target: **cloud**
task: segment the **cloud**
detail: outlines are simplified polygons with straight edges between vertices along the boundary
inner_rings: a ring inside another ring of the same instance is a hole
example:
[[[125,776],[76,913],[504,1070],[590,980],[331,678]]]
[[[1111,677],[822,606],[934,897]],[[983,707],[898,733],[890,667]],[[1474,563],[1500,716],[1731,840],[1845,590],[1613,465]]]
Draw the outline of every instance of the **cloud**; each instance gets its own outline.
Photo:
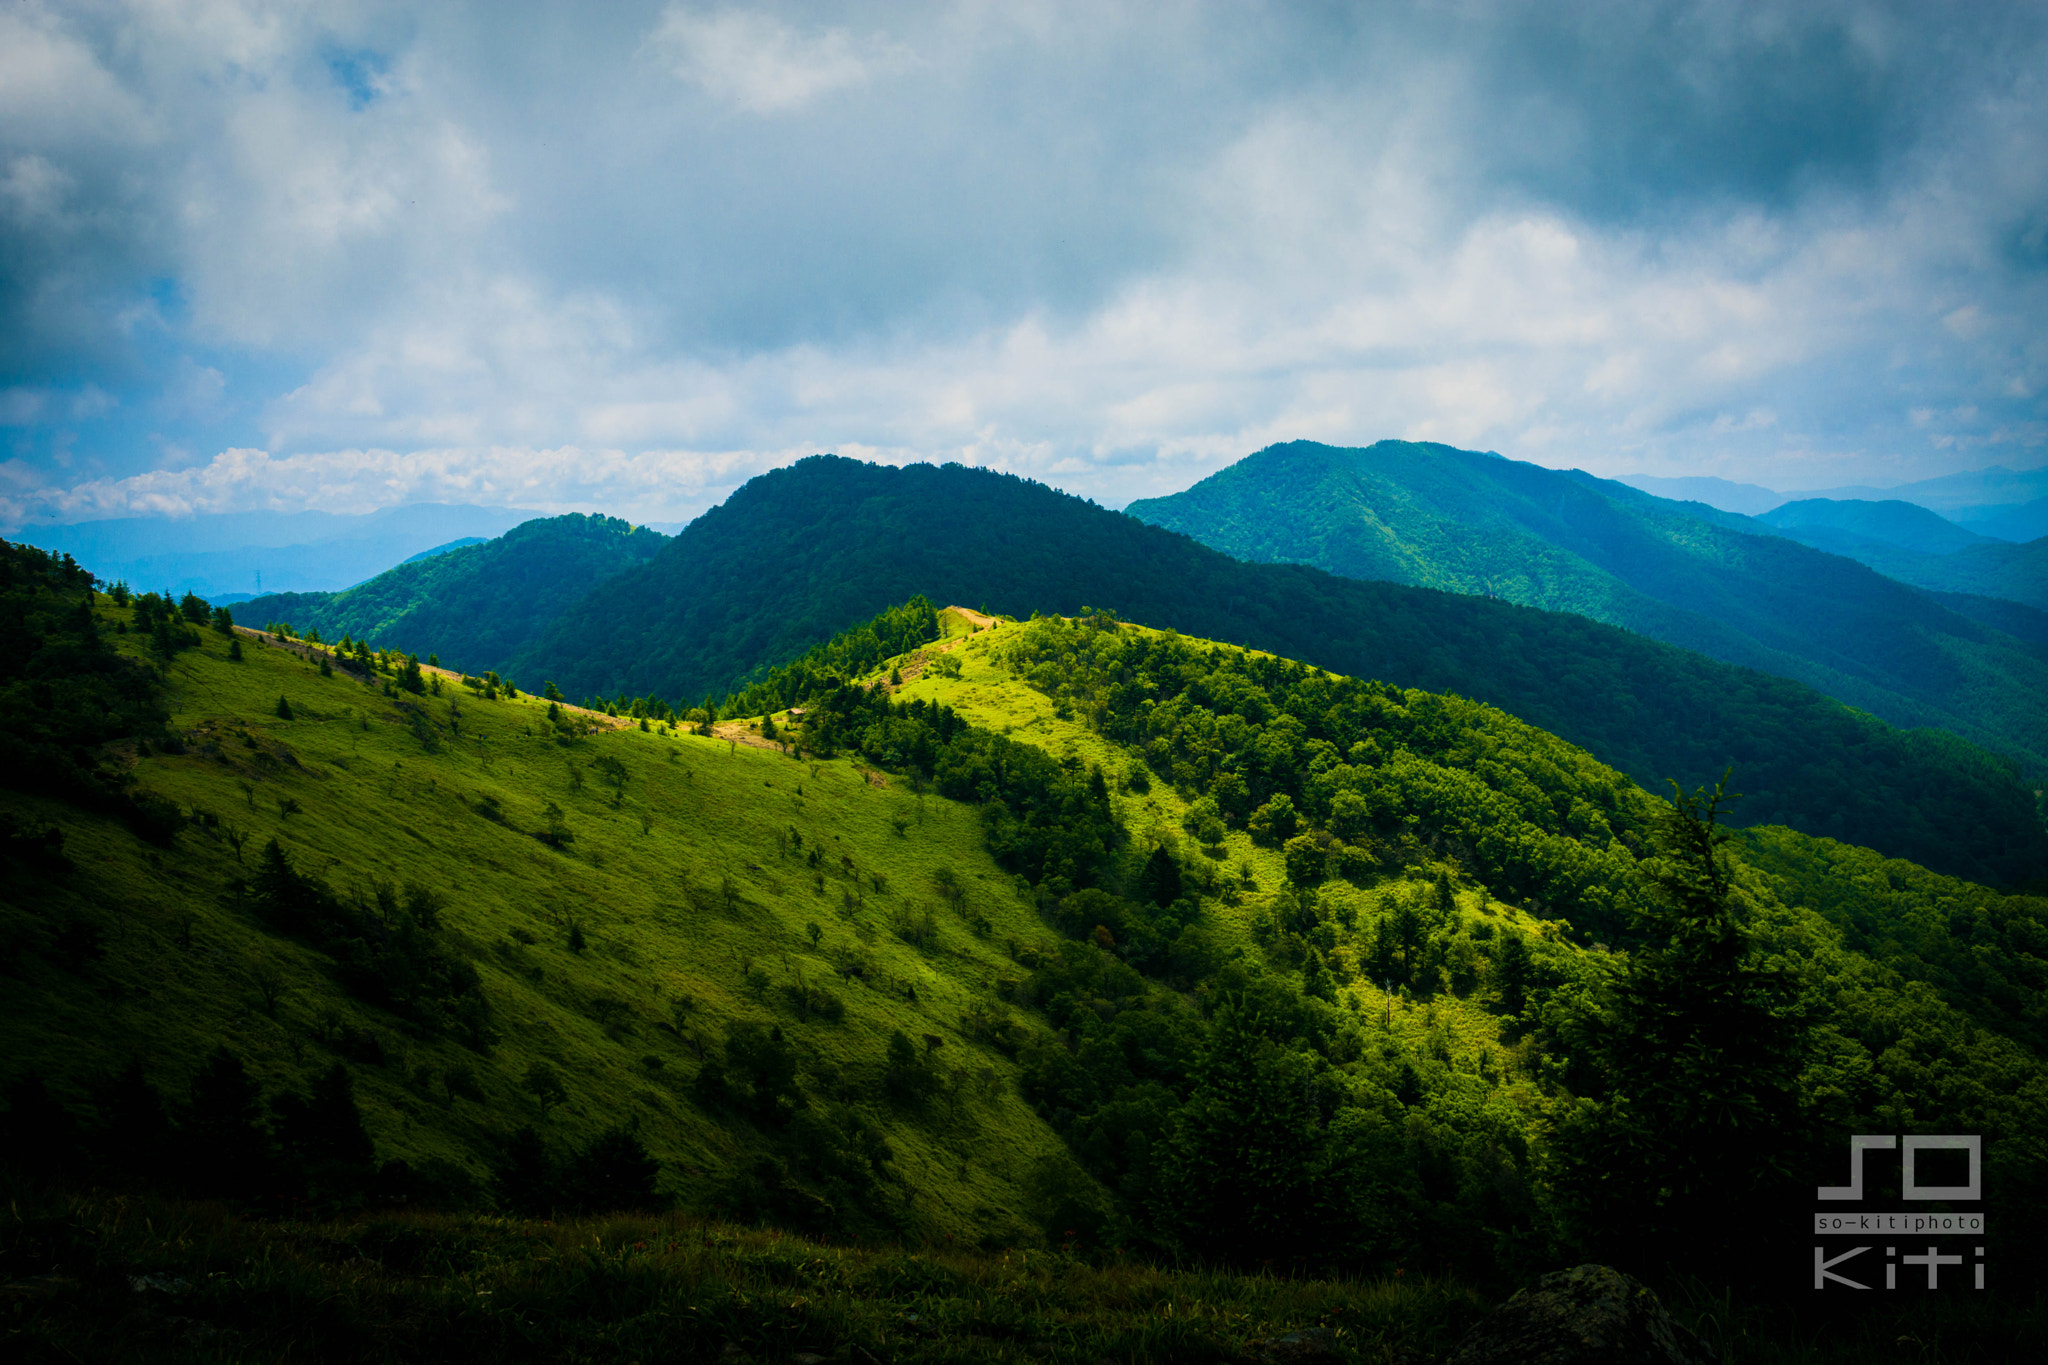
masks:
[[[648,40],[678,78],[695,85],[720,102],[749,113],[766,115],[794,111],[826,95],[867,86],[871,81],[909,70],[918,63],[910,49],[877,35],[857,39],[845,27],[803,32],[761,11],[730,9],[705,14],[677,5],[665,12]]]
[[[509,505],[551,512],[596,511],[628,506],[651,510],[648,520],[674,520],[696,515],[735,483],[805,452],[757,453],[496,447],[407,451],[353,449],[275,457],[258,448],[224,450],[202,466],[79,483],[61,490],[0,492],[0,516],[10,524],[140,516],[180,517],[230,511],[319,509],[347,514],[415,502]]]
[[[2048,81],[2048,16],[2024,6],[1414,3],[1347,9],[870,0],[834,9],[617,5],[564,14],[546,5],[136,4],[0,10],[0,400],[14,517],[221,499],[338,498],[356,506],[520,469],[528,505],[578,505],[602,491],[622,514],[661,519],[728,475],[817,449],[993,463],[1112,502],[1169,490],[1272,439],[1430,437],[1603,472],[1710,472],[1767,483],[1876,482],[2048,457]],[[263,451],[197,465],[174,451]]]

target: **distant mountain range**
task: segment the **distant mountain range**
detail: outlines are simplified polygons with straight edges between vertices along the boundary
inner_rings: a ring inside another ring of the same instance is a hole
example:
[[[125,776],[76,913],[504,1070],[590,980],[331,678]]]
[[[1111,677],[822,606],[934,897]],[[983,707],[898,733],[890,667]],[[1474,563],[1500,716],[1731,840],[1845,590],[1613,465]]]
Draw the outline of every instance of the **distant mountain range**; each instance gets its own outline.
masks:
[[[2048,536],[2021,545],[1977,534],[1919,506],[1904,502],[1805,500],[1785,504],[1758,518],[1759,522],[1805,544],[1854,559],[1894,579],[1939,592],[1972,594],[2018,602],[2038,610],[2048,610]]]
[[[1757,517],[1791,501],[1904,502],[1929,510],[1977,535],[2021,543],[2048,536],[2048,469],[2016,471],[1996,466],[1888,488],[1857,486],[1789,493],[1712,477],[1663,477],[1635,474],[1621,476],[1616,481],[1667,499],[1702,503],[1719,510]]]
[[[1941,602],[1848,559],[1793,542],[1775,527],[1692,503],[1675,503],[1622,484],[1445,446],[1388,441],[1358,450],[1295,442],[1262,450],[1176,495],[1131,503],[1128,515],[1183,533],[1241,559],[1310,564],[1336,574],[1491,596],[1549,610],[1574,612],[1735,663],[1792,677],[1900,725],[1937,725],[2019,755],[2037,768],[2048,768],[2048,650],[1952,610]],[[1987,543],[1971,550],[2026,551],[2029,547]]]
[[[108,581],[125,580],[139,590],[191,591],[215,601],[229,601],[260,593],[339,590],[360,582],[414,556],[454,544],[495,537],[538,514],[515,509],[443,504],[413,504],[366,514],[252,512],[103,520],[56,526],[30,526],[9,537],[54,552],[69,553]]]

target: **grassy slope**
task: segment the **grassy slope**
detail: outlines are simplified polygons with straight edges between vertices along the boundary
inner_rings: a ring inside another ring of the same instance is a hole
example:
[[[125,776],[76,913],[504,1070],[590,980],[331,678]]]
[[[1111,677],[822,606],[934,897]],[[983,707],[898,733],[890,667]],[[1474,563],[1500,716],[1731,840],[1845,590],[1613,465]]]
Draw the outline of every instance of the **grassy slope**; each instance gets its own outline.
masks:
[[[698,998],[700,1023],[768,1014],[739,988],[737,954],[751,953],[783,978],[779,948],[817,980],[830,971],[796,935],[810,919],[827,927],[826,947],[858,935],[818,898],[774,848],[773,829],[788,823],[890,876],[891,893],[851,923],[874,922],[941,862],[972,878],[975,908],[1025,943],[1049,937],[986,858],[971,811],[867,782],[845,761],[810,768],[761,748],[615,729],[567,751],[525,733],[541,712],[532,702],[462,703],[462,738],[429,755],[385,699],[344,678],[322,679],[287,650],[251,647],[237,668],[210,637],[204,655],[182,654],[172,671],[179,727],[251,734],[262,748],[224,744],[231,766],[197,752],[142,760],[144,781],[247,828],[253,842],[276,834],[309,864],[437,883],[456,893],[447,918],[479,951],[505,1040],[480,1070],[489,1107],[421,1096],[395,1067],[359,1067],[357,1089],[382,1155],[467,1157],[492,1128],[534,1113],[515,1080],[529,1058],[556,1062],[574,1097],[547,1125],[556,1139],[585,1137],[630,1112],[661,1155],[706,1172],[742,1156],[748,1135],[700,1113],[636,1061],[652,1051],[673,1075],[691,1061],[653,1022],[682,990]],[[1066,1258],[852,1252],[680,1218],[591,1220],[555,1229],[490,1219],[414,1216],[348,1224],[247,1229],[205,1209],[86,1202],[14,1208],[0,1242],[69,1265],[89,1247],[95,1272],[36,1290],[28,1337],[76,1351],[156,1339],[171,1359],[245,1341],[262,1350],[307,1329],[309,1303],[332,1341],[399,1343],[419,1358],[636,1351],[828,1351],[851,1341],[888,1358],[1091,1359],[1145,1350],[1200,1358],[1323,1321],[1347,1357],[1389,1359],[1396,1347],[1440,1352],[1475,1311],[1470,1293],[1443,1285],[1312,1282],[1082,1266]],[[107,959],[80,979],[26,959],[27,986],[0,999],[0,1030],[23,1056],[84,1076],[145,1047],[158,1080],[182,1076],[216,1037],[229,1039],[273,1083],[303,1078],[327,1062],[305,1023],[339,1001],[311,957],[223,909],[217,887],[237,870],[230,850],[188,831],[162,856],[117,830],[42,807],[70,828],[74,886],[115,931]],[[1004,1088],[1003,1098],[974,1102],[967,1124],[893,1127],[900,1167],[918,1188],[923,1234],[976,1233],[1013,1202],[1020,1166],[1058,1141]],[[846,1024],[810,1026],[779,1018],[820,1060],[858,1078],[890,1027],[945,1033],[948,1052],[969,1047],[948,1025],[986,977],[1016,970],[986,943],[947,921],[940,954],[926,959],[878,932],[869,946],[884,973],[919,982],[919,1005],[854,987]],[[974,722],[1126,774],[1130,758],[1009,675],[995,656],[1012,624],[974,634],[950,612],[943,644],[898,661],[906,696],[945,700]],[[1476,996],[1412,1004],[1358,983],[1341,996],[1373,1037],[1415,1055],[1442,1039],[1453,1085],[1432,1081],[1433,1104],[1491,1092],[1535,1119],[1541,1093]],[[1252,953],[1249,924],[1282,878],[1278,855],[1231,833],[1225,862],[1251,876],[1206,915],[1219,935]],[[1680,1314],[1747,1359],[1809,1358],[1780,1338],[1811,1329],[1704,1298]],[[470,813],[464,801],[497,794],[516,823],[532,826],[542,797],[564,805],[579,837],[568,859]],[[1185,806],[1169,787],[1114,795],[1134,836],[1172,839]],[[1427,886],[1426,867],[1363,887],[1329,885],[1363,913],[1347,953],[1389,904]],[[1553,927],[1467,889],[1460,920],[1514,923],[1556,955],[1580,955]],[[243,965],[253,950],[285,963],[295,986],[273,1021],[255,1007]],[[567,761],[615,754],[633,774],[617,810],[594,783],[569,791]],[[125,1289],[127,1273],[179,1273],[201,1288],[161,1304]],[[1911,1323],[1940,1358],[1964,1359],[1977,1324]],[[688,891],[730,875],[746,889],[740,915],[693,908]],[[573,1004],[600,991],[629,1003],[630,1028],[607,1034]],[[410,1042],[409,1064],[475,1061],[453,1045]],[[592,936],[583,958],[562,949],[562,921],[576,915]],[[283,692],[301,719],[258,722]],[[191,951],[173,946],[181,913],[195,917]],[[957,679],[927,665],[941,648],[962,666]],[[543,941],[517,951],[503,935],[519,925]],[[705,1187],[688,1168],[674,1181],[687,1198]],[[1859,1336],[1832,1358],[1857,1359],[1869,1344]],[[275,803],[288,795],[306,809],[284,818]],[[1475,1074],[1491,1050],[1498,1081]],[[395,1039],[400,1025],[363,1016]]]
[[[443,739],[429,754],[391,701],[343,675],[325,679],[293,651],[245,641],[246,664],[225,661],[225,641],[212,636],[169,669],[173,724],[190,737],[187,753],[140,758],[142,784],[247,831],[241,867],[227,842],[191,826],[160,852],[116,826],[46,802],[23,805],[64,826],[78,871],[56,878],[40,924],[7,907],[5,937],[35,944],[66,914],[101,925],[107,956],[76,976],[34,951],[17,959],[18,981],[0,996],[0,1025],[13,1059],[78,1084],[139,1054],[158,1085],[176,1094],[209,1048],[226,1041],[270,1085],[302,1083],[330,1062],[318,1028],[323,1013],[383,1034],[390,1064],[358,1067],[358,1095],[381,1157],[443,1158],[479,1171],[478,1157],[511,1122],[540,1119],[518,1081],[534,1060],[557,1067],[571,1095],[543,1126],[551,1140],[577,1143],[632,1117],[687,1199],[750,1153],[747,1130],[701,1111],[681,1092],[697,1061],[662,1024],[685,993],[699,1003],[685,1025],[714,1044],[729,1019],[775,1017],[807,1053],[813,1088],[867,1095],[891,1030],[945,1037],[944,1062],[1007,1080],[1012,1065],[957,1034],[960,1012],[1001,977],[1021,975],[1000,945],[1050,937],[985,851],[973,810],[866,780],[847,761],[802,764],[763,748],[617,728],[564,748],[541,736],[544,702],[479,702],[455,686],[423,702]],[[274,836],[300,865],[348,891],[377,878],[441,889],[457,945],[478,964],[503,1040],[487,1059],[354,1004],[333,987],[316,953],[271,935],[232,907],[223,890]],[[959,1121],[893,1125],[890,1135],[926,1226],[958,1233],[1004,1223],[1024,1167],[1058,1142],[1004,1085],[963,1105]],[[984,941],[942,910],[938,949],[922,955],[888,932],[890,912],[927,902],[930,872],[957,868],[995,932]],[[843,1023],[806,1023],[745,993],[740,963],[752,958],[779,987],[797,978],[829,985],[849,1006]],[[513,826],[537,829],[545,800],[560,804],[577,838],[566,855],[471,811],[480,796],[498,797]],[[917,998],[838,982],[828,955],[843,948],[871,955],[876,986],[914,984]],[[575,792],[569,772],[606,754],[631,773],[619,806],[592,776]],[[473,1066],[486,1101],[447,1100],[419,1071]],[[290,985],[273,1019],[262,1010],[250,974],[258,958],[275,962]],[[827,854],[824,892],[775,835],[793,828]],[[862,877],[858,910],[841,910],[852,884],[840,856]],[[580,958],[564,947],[571,920],[590,937]],[[729,877],[740,893],[734,913],[722,909],[717,889]],[[271,715],[280,694],[291,699],[294,720]],[[460,707],[460,738],[448,732],[451,702]],[[516,928],[540,940],[528,949],[507,937]],[[811,921],[824,929],[818,950],[803,935]]]
[[[1308,564],[1345,576],[1499,596],[1527,605],[1582,614],[1731,662],[1793,678],[1900,725],[1937,725],[2040,763],[2048,762],[2048,720],[2035,700],[2048,686],[2048,660],[2032,649],[1853,562],[1750,527],[1719,524],[1632,489],[1450,447],[1390,441],[1354,451],[1298,442],[1259,452],[1179,494],[1132,504],[1128,513],[1244,559]],[[1928,585],[2007,597],[1981,580]]]

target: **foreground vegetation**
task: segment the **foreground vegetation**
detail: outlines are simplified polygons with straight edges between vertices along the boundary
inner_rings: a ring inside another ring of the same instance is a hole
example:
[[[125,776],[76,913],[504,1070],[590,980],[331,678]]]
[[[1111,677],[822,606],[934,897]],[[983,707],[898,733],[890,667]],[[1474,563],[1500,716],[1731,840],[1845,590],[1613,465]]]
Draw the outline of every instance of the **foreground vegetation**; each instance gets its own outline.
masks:
[[[1045,1320],[1137,1331],[1118,1281],[1167,1285],[1167,1302],[1236,1302],[1267,1333],[1308,1321],[1265,1275],[1359,1299],[1430,1276],[1423,1299],[1385,1299],[1417,1351],[1440,1350],[1457,1314],[1554,1266],[1594,1255],[1693,1297],[1723,1330],[1798,1338],[1769,1303],[1808,1274],[1797,1229],[1765,1233],[1837,1159],[1844,1132],[1981,1131],[1993,1207],[2048,1203],[2048,1075],[2039,1061],[2048,907],[1782,828],[1725,834],[1719,792],[1658,801],[1578,749],[1491,708],[1124,623],[1104,612],[1015,623],[911,600],[723,702],[678,713],[649,697],[591,712],[349,639],[323,643],[241,628],[200,602],[93,592],[81,570],[27,552],[9,558],[4,605],[29,647],[7,661],[39,764],[7,772],[0,1026],[9,1046],[0,1158],[23,1182],[12,1274],[67,1278],[142,1229],[219,1217],[156,1197],[220,1198],[271,1221],[237,1234],[235,1255],[311,1277],[237,1312],[411,1276],[362,1311],[426,1333],[490,1261],[544,1288],[557,1315],[678,1314],[708,1273],[634,1258],[682,1253],[687,1229],[756,1223],[896,1265],[890,1246],[955,1247],[971,1266],[1088,1266],[1078,1297],[1042,1303]],[[565,1218],[622,1207],[681,1209],[622,1243],[623,1288],[560,1279],[562,1236],[473,1214]],[[2040,1252],[2017,1219],[1992,1221],[2003,1294],[1973,1331],[1989,1342],[2030,1322]],[[332,1251],[395,1205],[414,1236],[462,1247],[459,1266]],[[29,1286],[35,1322],[93,1321],[92,1299]],[[1216,1265],[1254,1279],[1172,1289],[1164,1265]],[[1084,1341],[1037,1326],[1015,1340],[1048,1357]],[[53,1214],[49,1185],[98,1193]]]
[[[1379,1278],[1301,1278],[1166,1266],[1053,1251],[984,1252],[954,1246],[856,1247],[674,1214],[537,1222],[476,1215],[394,1211],[329,1221],[245,1221],[219,1206],[108,1196],[64,1196],[14,1189],[0,1221],[0,1347],[12,1361],[279,1361],[642,1360],[980,1362],[1346,1361],[1406,1365],[1440,1359],[1489,1304],[1458,1283],[1405,1271]],[[1695,1282],[1666,1292],[1667,1306],[1726,1361],[1983,1363],[2021,1360],[2048,1325],[2041,1308],[1973,1303],[1874,1305],[1835,1319],[1809,1305],[1740,1304]]]

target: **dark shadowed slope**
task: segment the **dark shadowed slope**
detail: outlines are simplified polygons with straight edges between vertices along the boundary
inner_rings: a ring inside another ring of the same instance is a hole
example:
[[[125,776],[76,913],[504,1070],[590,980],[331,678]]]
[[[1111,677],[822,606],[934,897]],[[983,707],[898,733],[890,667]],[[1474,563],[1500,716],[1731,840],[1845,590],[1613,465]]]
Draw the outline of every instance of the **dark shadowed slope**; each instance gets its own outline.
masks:
[[[1732,763],[1749,798],[1742,815],[1846,839],[1967,875],[2001,882],[2029,874],[2042,861],[2043,839],[2033,800],[2008,761],[1941,734],[1897,731],[1793,681],[1732,667],[1579,617],[1385,583],[1345,580],[1305,566],[1243,564],[1177,535],[1012,476],[954,466],[896,469],[819,456],[757,478],[685,530],[648,563],[609,582],[508,663],[506,671],[529,687],[553,678],[574,696],[654,693],[675,701],[725,693],[759,667],[788,660],[838,630],[916,595],[1017,615],[1107,606],[1134,620],[1289,655],[1336,671],[1483,699],[1579,744],[1648,785],[1709,780]]]
[[[1799,544],[1746,519],[1695,504],[1673,504],[1624,485],[1444,446],[1389,442],[1354,450],[1298,442],[1262,450],[1177,495],[1132,504],[1129,513],[1241,558],[1311,564],[1337,574],[1487,594],[1553,610],[1575,612],[1735,663],[1797,679],[1900,725],[1936,725],[2048,768],[2048,654],[1851,560]],[[1953,583],[1948,590],[1993,595],[1984,587]]]
[[[496,668],[601,582],[654,556],[668,538],[616,518],[575,514],[527,522],[498,538],[401,565],[341,593],[295,594],[253,599],[234,608],[239,620],[255,626],[282,620],[300,630],[317,629],[329,640],[344,634],[423,655],[436,650],[446,665],[478,673]]]

